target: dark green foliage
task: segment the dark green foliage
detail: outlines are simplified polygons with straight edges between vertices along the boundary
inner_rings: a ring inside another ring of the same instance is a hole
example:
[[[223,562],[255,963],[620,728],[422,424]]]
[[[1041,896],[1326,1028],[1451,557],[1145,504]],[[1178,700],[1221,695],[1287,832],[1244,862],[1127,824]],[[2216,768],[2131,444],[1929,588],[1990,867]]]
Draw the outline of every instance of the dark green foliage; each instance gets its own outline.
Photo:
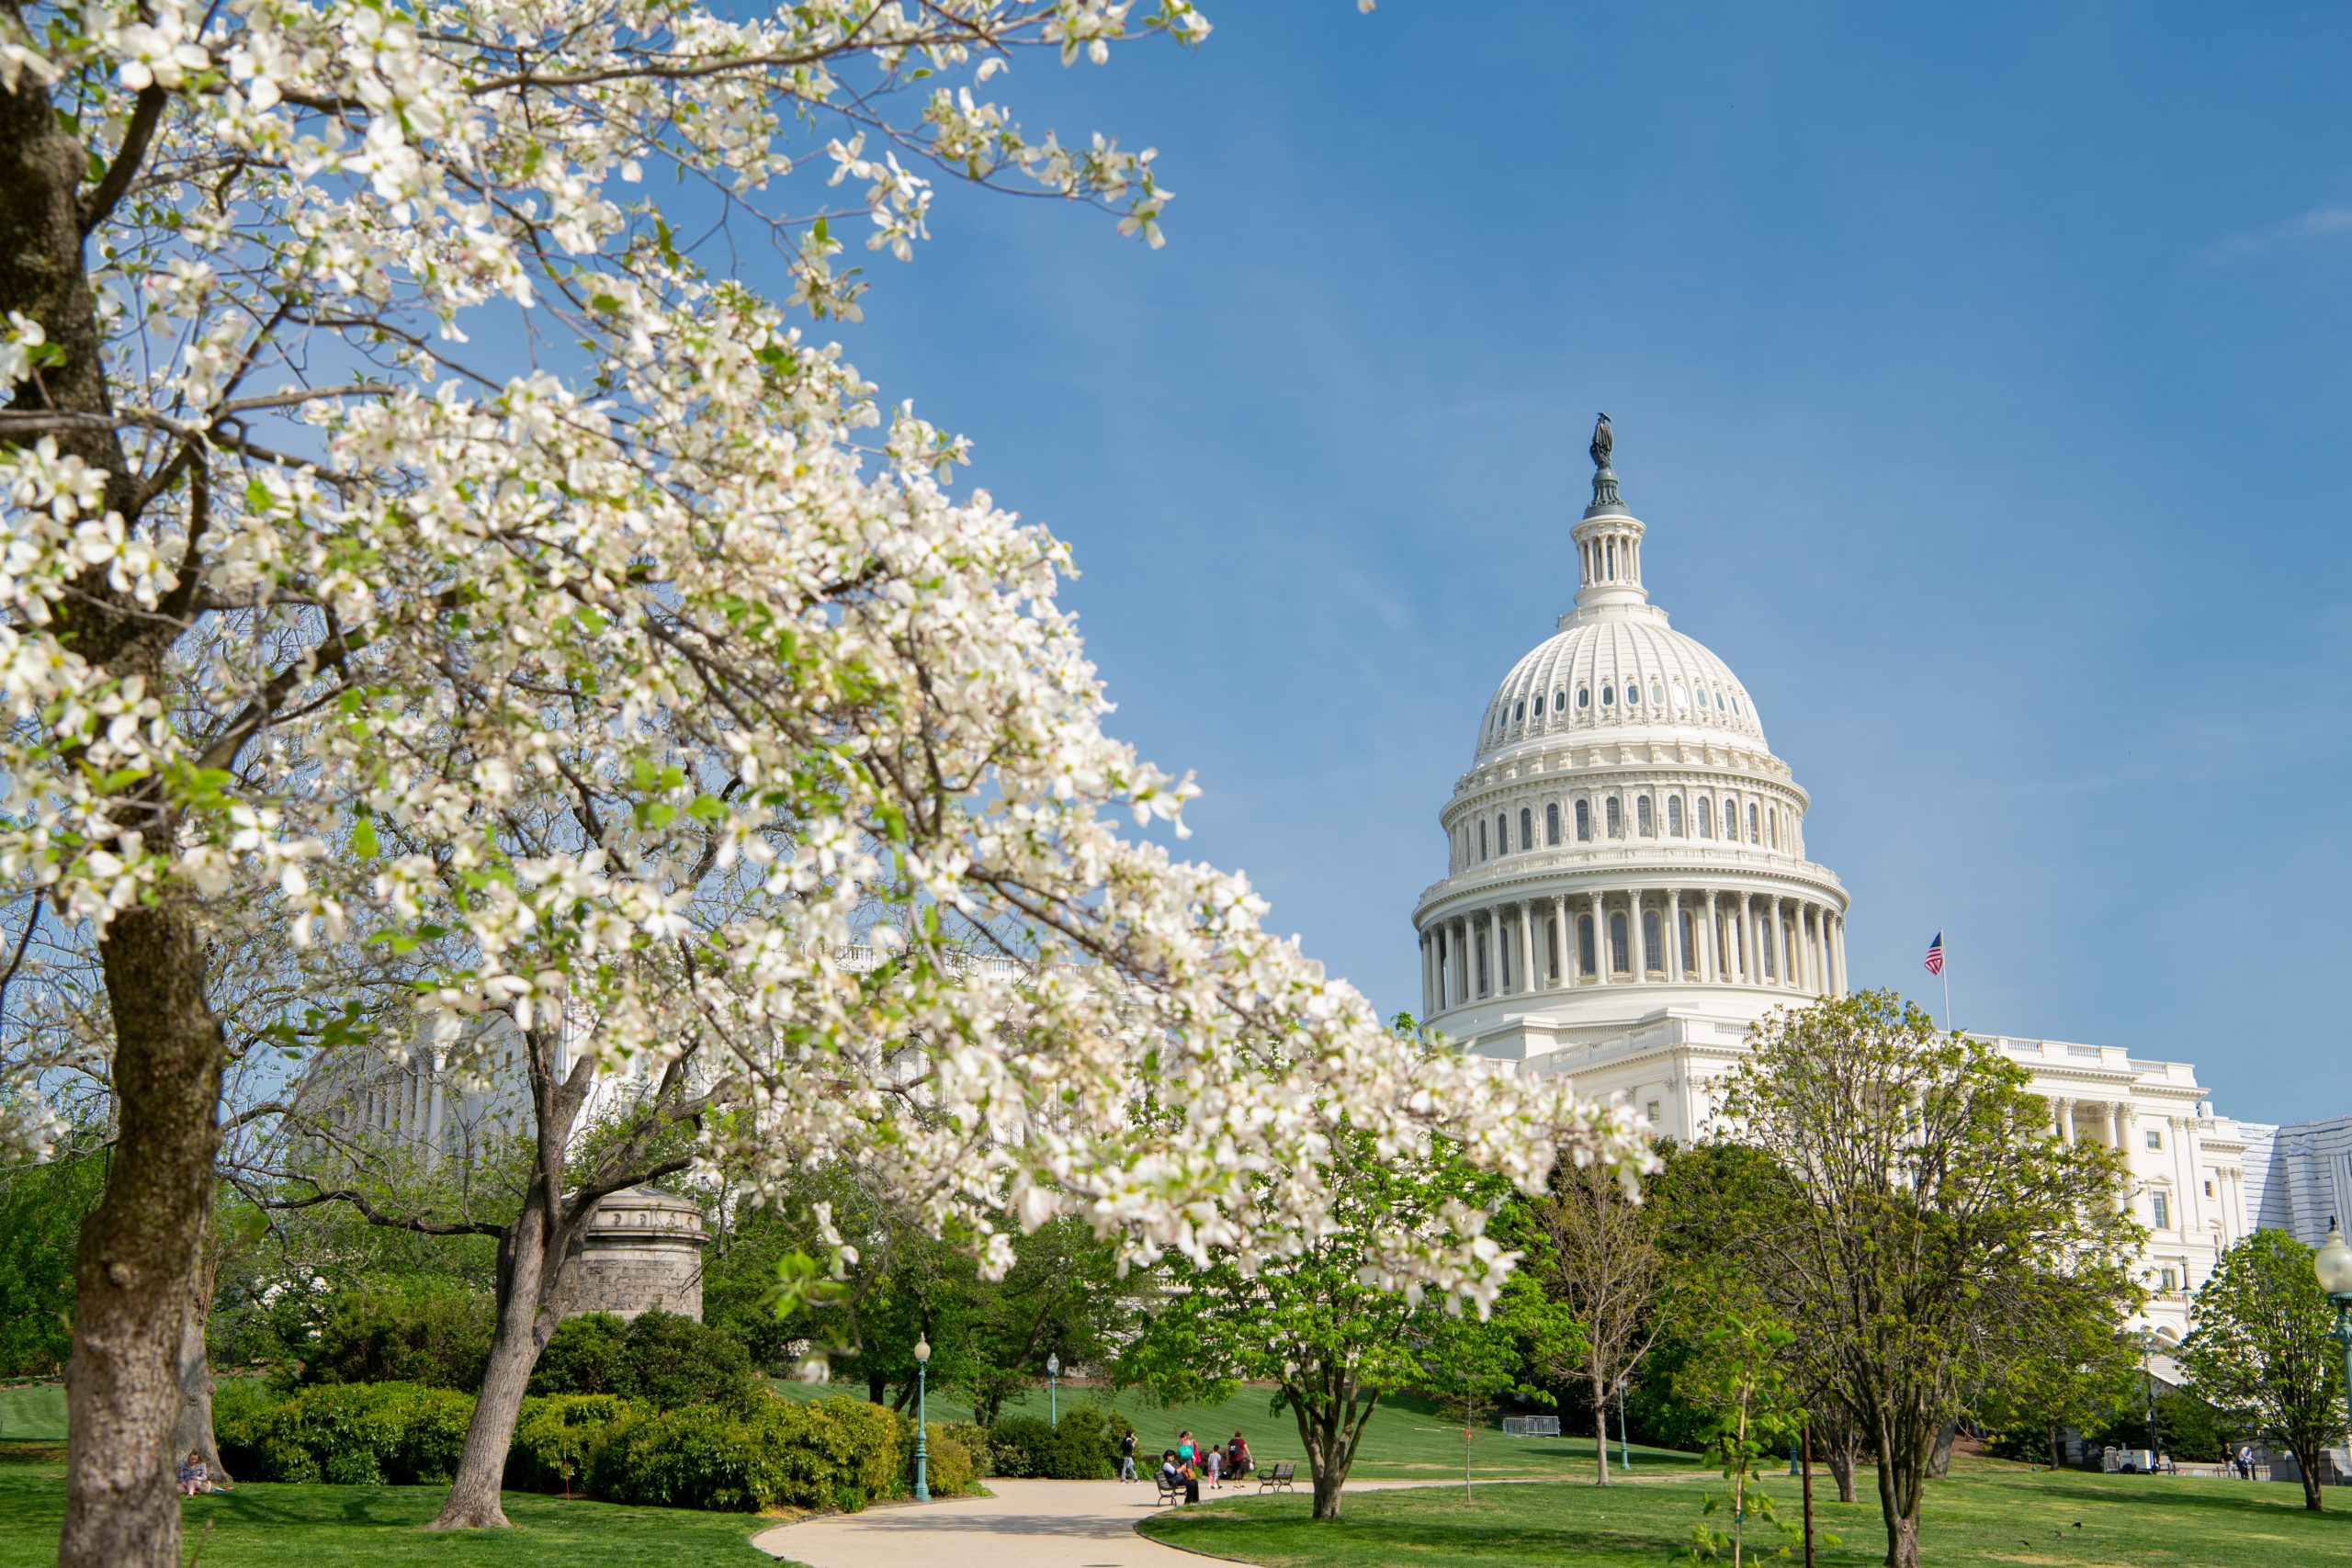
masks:
[[[43,1377],[61,1371],[70,1350],[74,1259],[81,1221],[97,1199],[105,1176],[105,1158],[91,1156],[47,1164],[14,1167],[0,1173],[0,1377]]]
[[[930,1424],[926,1427],[926,1484],[933,1497],[958,1496],[972,1490],[980,1472],[977,1454],[985,1450],[985,1438],[967,1424]],[[907,1456],[906,1483],[910,1487],[913,1474],[912,1422],[909,1422],[903,1443]],[[978,1449],[972,1443],[977,1437]]]
[[[481,1384],[495,1325],[495,1303],[490,1294],[445,1280],[420,1277],[392,1287],[369,1286],[336,1295],[312,1341],[300,1348],[301,1368],[297,1380],[305,1385],[403,1382],[441,1389],[473,1390]]]
[[[571,1491],[585,1488],[592,1454],[609,1428],[631,1412],[629,1402],[610,1394],[563,1394],[524,1399],[506,1464],[505,1484],[512,1488],[548,1491]]]
[[[269,1480],[344,1484],[445,1483],[452,1478],[474,1404],[470,1395],[396,1382],[377,1384],[332,1384],[309,1388],[282,1400],[241,1398],[216,1411],[216,1432],[224,1462],[232,1474]]]
[[[633,1413],[611,1427],[592,1456],[591,1483],[597,1496],[621,1503],[751,1511],[779,1504],[855,1511],[876,1497],[891,1495],[905,1484],[907,1461],[898,1418],[888,1409],[842,1396],[802,1404],[763,1393],[747,1415],[712,1406]]]
[[[534,1394],[611,1394],[668,1409],[701,1404],[721,1405],[741,1412],[749,1411],[760,1391],[752,1364],[741,1341],[726,1332],[679,1314],[652,1310],[625,1323],[612,1314],[590,1313],[564,1320],[549,1339],[528,1387]]]
[[[995,1475],[1071,1480],[1100,1479],[1112,1472],[1121,1437],[1132,1427],[1124,1418],[1089,1404],[1078,1404],[1062,1414],[1057,1426],[1033,1416],[1004,1416],[986,1430]]]

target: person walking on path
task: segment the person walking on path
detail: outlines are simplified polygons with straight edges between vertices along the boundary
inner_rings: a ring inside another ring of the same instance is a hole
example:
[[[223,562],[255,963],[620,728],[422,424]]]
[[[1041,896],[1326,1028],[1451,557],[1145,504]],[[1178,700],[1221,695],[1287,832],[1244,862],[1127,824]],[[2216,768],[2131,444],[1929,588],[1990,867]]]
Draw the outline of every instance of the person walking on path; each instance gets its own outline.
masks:
[[[1136,1447],[1136,1434],[1130,1428],[1122,1438],[1119,1450],[1120,1461],[1119,1480],[1124,1483],[1137,1481],[1135,1464],[1135,1457]]]
[[[1220,1467],[1221,1452],[1217,1448],[1211,1446],[1202,1450],[1203,1460],[1207,1478],[1212,1489],[1221,1489]]]

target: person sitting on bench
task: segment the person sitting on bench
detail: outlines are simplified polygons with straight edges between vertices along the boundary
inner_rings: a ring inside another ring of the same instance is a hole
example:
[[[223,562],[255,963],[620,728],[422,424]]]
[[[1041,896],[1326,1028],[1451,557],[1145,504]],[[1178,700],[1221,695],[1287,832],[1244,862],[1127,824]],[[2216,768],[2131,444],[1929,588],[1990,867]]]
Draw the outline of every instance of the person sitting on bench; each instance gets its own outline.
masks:
[[[1200,1500],[1199,1482],[1189,1467],[1180,1463],[1175,1450],[1165,1450],[1159,1474],[1159,1483],[1162,1491],[1171,1495],[1181,1492],[1185,1502],[1197,1504]]]

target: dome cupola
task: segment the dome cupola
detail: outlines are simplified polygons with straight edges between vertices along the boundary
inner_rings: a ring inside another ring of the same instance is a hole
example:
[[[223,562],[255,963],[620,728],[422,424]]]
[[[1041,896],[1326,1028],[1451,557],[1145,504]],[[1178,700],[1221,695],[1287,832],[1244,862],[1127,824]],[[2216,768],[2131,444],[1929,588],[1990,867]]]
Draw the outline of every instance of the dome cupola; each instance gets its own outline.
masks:
[[[1457,1038],[1615,1030],[1677,1000],[1750,1021],[1781,1002],[1841,991],[1844,891],[1832,873],[1804,857],[1803,821],[1810,799],[1770,748],[1747,691],[1720,656],[1671,625],[1643,582],[1645,525],[1624,505],[1613,463],[1613,429],[1604,413],[1594,429],[1592,499],[1568,532],[1578,567],[1578,592],[1551,637],[1517,660],[1483,712],[1473,762],[1441,815],[1448,847],[1448,874],[1419,900],[1427,1016]]]

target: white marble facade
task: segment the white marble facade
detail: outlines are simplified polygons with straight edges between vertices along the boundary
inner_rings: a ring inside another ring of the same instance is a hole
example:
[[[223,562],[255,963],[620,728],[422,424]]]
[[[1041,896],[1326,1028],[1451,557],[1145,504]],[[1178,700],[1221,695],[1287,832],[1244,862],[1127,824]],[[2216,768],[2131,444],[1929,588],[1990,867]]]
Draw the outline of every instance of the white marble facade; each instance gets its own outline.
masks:
[[[1553,635],[1515,664],[1480,716],[1474,761],[1441,813],[1448,866],[1416,901],[1424,1020],[1476,1054],[1571,1077],[1581,1093],[1626,1095],[1664,1135],[1689,1140],[1706,1134],[1716,1101],[1708,1086],[1741,1057],[1750,1026],[1776,1008],[1846,993],[1847,893],[1834,873],[1804,854],[1807,794],[1769,747],[1752,697],[1721,658],[1670,625],[1642,582],[1643,525],[1622,504],[1614,474],[1603,466],[1582,519],[1571,531],[1581,586]],[[2000,1037],[1997,1045],[2030,1069],[2063,1133],[2127,1151],[2138,1215],[2148,1227],[2146,1326],[2168,1340],[2186,1332],[2188,1295],[2257,1212],[2247,1200],[2249,1131],[2211,1113],[2190,1065],[2138,1058],[2120,1047]]]

